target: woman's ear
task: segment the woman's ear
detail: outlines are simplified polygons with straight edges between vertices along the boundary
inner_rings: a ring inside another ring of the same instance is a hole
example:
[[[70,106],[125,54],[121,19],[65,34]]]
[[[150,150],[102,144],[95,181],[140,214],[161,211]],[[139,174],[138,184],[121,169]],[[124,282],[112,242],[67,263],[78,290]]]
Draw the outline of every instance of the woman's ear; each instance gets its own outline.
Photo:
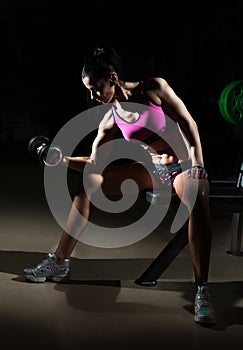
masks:
[[[110,86],[112,86],[116,85],[118,81],[118,77],[116,73],[114,72],[113,71],[110,75],[109,80],[110,78]]]

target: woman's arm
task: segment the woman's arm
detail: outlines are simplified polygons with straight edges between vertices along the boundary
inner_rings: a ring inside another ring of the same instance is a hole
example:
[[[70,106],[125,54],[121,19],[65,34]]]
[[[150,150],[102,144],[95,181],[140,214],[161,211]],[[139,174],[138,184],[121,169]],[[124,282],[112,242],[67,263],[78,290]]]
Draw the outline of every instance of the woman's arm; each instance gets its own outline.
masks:
[[[112,143],[110,142],[108,147],[106,147],[106,154],[102,153],[102,157],[99,156],[99,147],[103,144],[114,139],[116,131],[111,109],[106,114],[103,119],[99,125],[97,135],[93,141],[91,154],[89,157],[85,156],[75,157],[71,157],[65,156],[63,160],[63,164],[74,170],[81,172],[86,164],[90,164],[90,166],[97,166],[104,162],[110,154],[112,147]]]
[[[160,105],[164,105],[169,114],[169,116],[173,118],[175,122],[177,122],[183,134],[181,135],[188,140],[189,144],[189,151],[192,162],[192,165],[199,164],[203,166],[204,165],[203,156],[199,132],[197,125],[195,121],[190,114],[182,100],[178,97],[174,91],[164,79],[160,78],[153,78],[151,87],[147,93],[148,97],[152,99],[155,103]]]

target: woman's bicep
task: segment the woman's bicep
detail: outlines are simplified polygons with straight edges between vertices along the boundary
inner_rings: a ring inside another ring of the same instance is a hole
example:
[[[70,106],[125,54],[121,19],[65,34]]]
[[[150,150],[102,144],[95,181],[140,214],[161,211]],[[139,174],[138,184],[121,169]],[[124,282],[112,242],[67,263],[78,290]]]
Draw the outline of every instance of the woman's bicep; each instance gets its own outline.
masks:
[[[162,86],[161,88],[160,95],[162,102],[162,106],[163,104],[165,108],[169,110],[169,111],[176,119],[181,117],[184,119],[192,119],[192,118],[185,104],[182,100],[175,92],[168,83],[164,81]]]
[[[112,130],[114,127],[114,120],[113,120],[111,111],[108,111],[100,123],[98,129],[97,134],[93,142],[92,147],[92,153],[91,155],[95,156],[96,153],[99,146],[105,142],[106,142],[107,136],[110,130]]]
[[[93,143],[92,148],[92,152],[90,157],[93,162],[95,163],[102,158],[102,160],[106,159],[109,155],[112,149],[112,142],[116,137],[116,128],[114,124],[113,127],[106,128],[106,127],[99,128],[97,135]],[[106,144],[106,145],[103,149],[102,145],[103,145]]]

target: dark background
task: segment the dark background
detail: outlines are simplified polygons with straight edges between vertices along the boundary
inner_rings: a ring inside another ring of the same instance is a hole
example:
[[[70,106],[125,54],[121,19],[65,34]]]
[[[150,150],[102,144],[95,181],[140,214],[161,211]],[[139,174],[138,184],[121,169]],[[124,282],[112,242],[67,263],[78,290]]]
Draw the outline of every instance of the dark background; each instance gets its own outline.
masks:
[[[147,75],[156,75],[164,77],[184,101],[199,126],[204,152],[205,163],[211,177],[225,179],[234,177],[242,159],[242,137],[243,123],[234,125],[226,121],[220,114],[218,103],[219,97],[224,87],[233,81],[243,79],[243,57],[242,53],[243,33],[243,20],[242,1],[215,2],[211,1],[196,2],[174,1],[148,1],[144,4],[139,1],[112,1],[108,0],[78,1],[5,0],[0,2],[0,43],[1,47],[0,64],[0,147],[2,160],[17,160],[28,159],[27,146],[29,139],[36,134],[43,134],[52,138],[67,121],[88,108],[87,95],[80,78],[82,63],[88,47],[99,40],[108,41],[117,49],[126,62],[135,79],[140,79]]]

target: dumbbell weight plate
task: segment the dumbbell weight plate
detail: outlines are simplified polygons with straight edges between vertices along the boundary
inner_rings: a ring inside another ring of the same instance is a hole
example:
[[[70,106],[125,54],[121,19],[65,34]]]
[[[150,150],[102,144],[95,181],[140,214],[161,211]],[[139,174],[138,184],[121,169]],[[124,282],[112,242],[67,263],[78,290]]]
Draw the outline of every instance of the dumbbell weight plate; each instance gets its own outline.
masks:
[[[50,144],[50,139],[44,136],[38,135],[40,136],[36,136],[31,139],[28,144],[28,152],[31,157],[36,160],[40,160],[39,159],[37,151],[37,148],[41,146],[43,143],[46,144]]]
[[[219,108],[222,115],[225,120],[233,124],[238,124],[242,122],[243,122],[243,80],[237,80],[239,81],[234,81],[227,85],[223,90],[220,96],[219,101]]]
[[[43,165],[45,164],[44,160],[46,157],[50,146],[49,144],[44,146],[40,149],[40,150],[38,154],[38,158],[40,163]]]
[[[46,165],[52,167],[59,165],[62,161],[62,157],[63,158],[61,149],[57,146],[51,145],[46,145],[41,148],[39,153],[38,154],[39,160],[42,165]]]

